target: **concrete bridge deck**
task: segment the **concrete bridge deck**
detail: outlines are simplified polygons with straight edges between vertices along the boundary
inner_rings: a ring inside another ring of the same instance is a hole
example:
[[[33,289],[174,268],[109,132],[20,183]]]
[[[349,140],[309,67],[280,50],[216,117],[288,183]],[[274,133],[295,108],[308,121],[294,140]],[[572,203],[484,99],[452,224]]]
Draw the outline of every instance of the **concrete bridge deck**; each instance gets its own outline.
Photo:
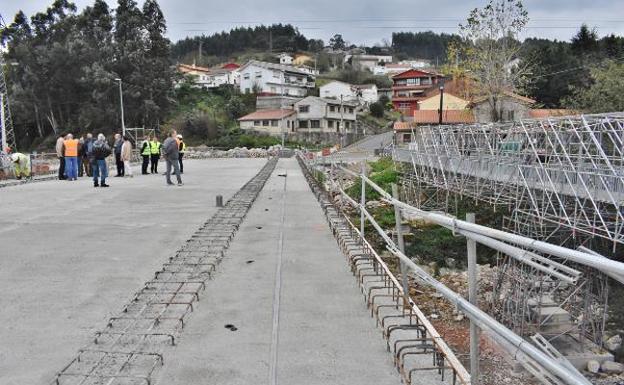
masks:
[[[265,159],[216,159],[186,162],[185,187],[165,187],[162,176],[138,176],[132,179],[111,178],[111,189],[94,189],[86,178],[77,182],[49,181],[1,189],[0,210],[0,309],[0,384],[7,385],[47,384],[106,323],[206,219],[215,212],[215,195],[222,194],[226,200],[263,167]],[[400,380],[373,319],[368,314],[357,287],[323,217],[322,212],[294,159],[282,159],[253,205],[212,280],[208,283],[175,346],[168,351],[162,368],[157,372],[155,384],[371,384],[400,384]],[[436,380],[423,376],[423,384],[440,383]]]

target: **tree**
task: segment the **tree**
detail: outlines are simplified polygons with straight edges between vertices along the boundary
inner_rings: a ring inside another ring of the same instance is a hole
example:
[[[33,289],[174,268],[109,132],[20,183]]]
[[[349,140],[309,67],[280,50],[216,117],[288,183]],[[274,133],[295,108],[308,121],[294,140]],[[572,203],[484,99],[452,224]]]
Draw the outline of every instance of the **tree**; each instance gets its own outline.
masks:
[[[382,118],[384,116],[384,112],[385,108],[383,103],[379,102],[372,103],[369,108],[370,110],[371,115],[378,118]]]
[[[334,50],[345,50],[347,45],[343,38],[341,34],[335,34],[329,41],[329,46]]]
[[[578,55],[585,55],[593,53],[598,50],[598,42],[597,33],[595,28],[590,30],[586,24],[582,24],[579,30],[576,35],[572,39],[572,50]]]
[[[593,113],[620,111],[624,110],[624,100],[621,96],[624,92],[624,63],[619,63],[615,61],[608,61],[603,65],[592,68],[590,72],[593,83],[590,87],[576,87],[572,89],[573,95],[565,99],[564,104],[568,107],[575,109]]]
[[[526,80],[527,68],[522,62],[510,67],[510,63],[519,57],[520,44],[517,37],[529,21],[528,14],[520,0],[490,0],[488,4],[482,9],[475,8],[470,14],[465,25],[460,25],[461,34],[465,41],[467,49],[466,54],[468,61],[468,66],[474,77],[478,81],[479,91],[487,100],[492,113],[492,121],[499,121],[503,115],[503,97],[506,92],[518,90]]]

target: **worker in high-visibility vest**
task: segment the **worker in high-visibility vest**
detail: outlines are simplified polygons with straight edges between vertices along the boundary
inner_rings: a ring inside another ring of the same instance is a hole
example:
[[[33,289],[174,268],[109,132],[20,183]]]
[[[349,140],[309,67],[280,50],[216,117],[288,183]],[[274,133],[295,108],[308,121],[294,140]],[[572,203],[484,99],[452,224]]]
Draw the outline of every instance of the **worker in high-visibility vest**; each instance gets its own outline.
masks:
[[[15,172],[16,179],[20,179],[23,177],[29,178],[31,174],[31,165],[29,156],[21,153],[14,153],[10,156],[13,163]]]
[[[67,180],[72,181],[77,180],[78,174],[78,140],[73,138],[73,134],[69,133],[64,141],[64,146],[65,172],[67,176]]]
[[[149,163],[151,155],[151,137],[147,136],[143,142],[141,149],[141,155],[143,159],[142,166],[142,174],[144,175],[148,174],[147,170],[148,170]]]
[[[160,157],[161,148],[161,144],[158,140],[156,136],[150,141],[151,151],[151,166],[150,170],[152,174],[158,174],[157,167],[158,169],[158,164]]]
[[[178,157],[179,162],[180,174],[183,174],[183,157],[186,149],[186,145],[183,140],[183,136],[179,134],[177,135],[179,150],[179,159]]]

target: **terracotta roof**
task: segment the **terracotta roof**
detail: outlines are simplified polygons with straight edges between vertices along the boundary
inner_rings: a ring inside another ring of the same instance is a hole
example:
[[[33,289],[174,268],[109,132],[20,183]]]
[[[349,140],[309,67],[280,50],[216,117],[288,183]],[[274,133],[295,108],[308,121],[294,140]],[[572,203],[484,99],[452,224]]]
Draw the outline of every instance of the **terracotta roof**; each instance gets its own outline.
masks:
[[[221,66],[222,69],[233,70],[237,69],[241,67],[239,64],[230,62],[231,63],[227,63]]]
[[[282,119],[291,115],[295,114],[295,111],[291,109],[270,109],[266,110],[258,110],[254,112],[244,116],[238,119],[240,121],[263,120]]]
[[[208,73],[212,71],[209,68],[192,65],[184,64],[178,64],[178,70],[181,72],[186,72],[195,71]]]
[[[529,118],[536,119],[552,117],[557,117],[573,115],[577,114],[578,112],[574,110],[564,109],[533,109],[529,111]]]
[[[407,70],[399,73],[391,77],[394,79],[410,78],[414,76],[409,74],[411,72],[417,72],[421,73],[435,77],[442,77],[442,75],[432,72],[420,69],[411,68]]]
[[[442,120],[443,124],[452,124],[473,123],[475,122],[475,118],[471,110],[444,110],[442,114]],[[414,123],[419,124],[437,124],[439,121],[439,114],[437,110],[416,110],[414,113]]]
[[[410,130],[413,126],[414,125],[409,122],[407,122],[395,121],[393,127],[394,130],[397,131],[406,130]]]

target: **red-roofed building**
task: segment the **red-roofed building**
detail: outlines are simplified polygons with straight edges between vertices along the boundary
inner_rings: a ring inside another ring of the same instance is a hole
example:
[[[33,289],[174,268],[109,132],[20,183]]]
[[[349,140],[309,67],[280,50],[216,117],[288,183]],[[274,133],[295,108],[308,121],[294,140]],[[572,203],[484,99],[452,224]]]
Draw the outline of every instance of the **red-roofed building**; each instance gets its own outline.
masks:
[[[395,110],[399,111],[408,116],[412,116],[414,111],[418,110],[418,102],[425,98],[426,92],[431,88],[436,87],[442,76],[438,74],[422,70],[411,69],[393,76],[392,99],[392,103]]]
[[[238,119],[241,129],[250,130],[267,133],[274,136],[279,136],[283,133],[289,133],[295,126],[296,111],[292,109],[268,109],[264,110],[259,110],[244,116]]]
[[[413,129],[420,125],[438,125],[440,120],[439,112],[435,110],[415,110],[413,117],[413,121],[409,122],[395,122],[393,126],[397,143],[406,143],[411,141],[412,137],[411,133]],[[442,124],[471,124],[476,122],[474,114],[471,110],[466,109],[464,110],[444,110],[442,114]]]
[[[224,64],[221,68],[224,69],[229,70],[231,71],[236,70],[241,67],[240,65],[232,62]]]

